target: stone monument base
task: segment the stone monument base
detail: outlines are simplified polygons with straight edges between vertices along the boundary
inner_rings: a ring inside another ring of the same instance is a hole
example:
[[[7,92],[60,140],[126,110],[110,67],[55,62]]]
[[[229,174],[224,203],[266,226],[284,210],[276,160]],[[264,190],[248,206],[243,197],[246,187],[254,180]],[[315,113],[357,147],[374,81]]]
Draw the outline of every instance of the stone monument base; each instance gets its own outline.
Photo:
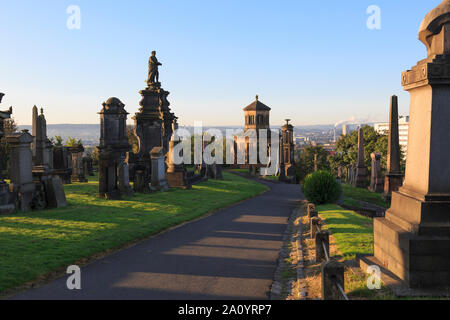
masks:
[[[186,172],[182,171],[177,171],[175,172],[167,172],[166,177],[167,180],[170,187],[173,188],[191,189],[192,187],[188,181]]]
[[[407,286],[404,281],[403,281],[390,271],[383,267],[381,261],[376,258],[372,256],[364,255],[357,255],[356,260],[359,266],[365,274],[370,266],[378,266],[381,272],[380,276],[382,283],[394,293],[398,297],[431,297],[435,298],[440,297],[450,297],[450,287],[446,288],[413,289]]]
[[[391,271],[411,288],[431,288],[450,287],[450,195],[432,196],[421,197],[413,194],[403,187],[400,191],[392,193],[392,207],[386,212],[386,218],[374,219],[374,256],[381,262],[383,266]]]
[[[403,183],[403,175],[401,174],[387,174],[385,178],[385,183],[384,188],[383,199],[387,202],[391,201],[392,197],[392,192],[395,191],[399,190]]]
[[[367,186],[367,177],[368,179],[367,172],[367,168],[365,167],[357,167],[356,169],[356,173],[354,183],[354,187],[362,188],[366,188]]]

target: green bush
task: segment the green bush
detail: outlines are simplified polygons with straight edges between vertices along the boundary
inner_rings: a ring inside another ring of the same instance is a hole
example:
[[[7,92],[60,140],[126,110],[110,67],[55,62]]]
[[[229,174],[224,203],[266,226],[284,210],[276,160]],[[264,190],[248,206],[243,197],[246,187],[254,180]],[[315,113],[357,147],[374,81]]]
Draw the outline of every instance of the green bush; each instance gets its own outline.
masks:
[[[342,188],[340,184],[336,181],[336,177],[329,171],[317,171],[307,176],[304,181],[303,186],[303,192],[307,200],[318,205],[324,204],[333,203],[338,200],[342,192]]]

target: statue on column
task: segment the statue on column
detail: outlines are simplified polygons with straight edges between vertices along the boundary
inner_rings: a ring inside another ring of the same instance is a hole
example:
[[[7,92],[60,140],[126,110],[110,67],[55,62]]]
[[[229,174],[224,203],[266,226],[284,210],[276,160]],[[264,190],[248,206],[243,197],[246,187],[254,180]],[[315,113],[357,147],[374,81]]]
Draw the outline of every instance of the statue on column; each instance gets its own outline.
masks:
[[[149,74],[147,82],[149,86],[160,86],[159,77],[159,72],[158,70],[159,66],[162,66],[162,62],[161,64],[156,57],[156,51],[152,51],[152,55],[149,60]]]

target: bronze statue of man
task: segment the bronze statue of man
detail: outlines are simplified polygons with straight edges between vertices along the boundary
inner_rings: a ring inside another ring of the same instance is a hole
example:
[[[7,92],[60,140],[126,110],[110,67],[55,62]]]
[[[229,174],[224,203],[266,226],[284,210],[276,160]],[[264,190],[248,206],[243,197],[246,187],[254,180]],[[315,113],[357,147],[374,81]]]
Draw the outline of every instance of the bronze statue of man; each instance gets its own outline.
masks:
[[[159,74],[158,67],[163,65],[158,61],[158,60],[156,57],[156,51],[154,51],[153,50],[152,55],[149,60],[149,71],[148,84],[152,84],[159,83]]]

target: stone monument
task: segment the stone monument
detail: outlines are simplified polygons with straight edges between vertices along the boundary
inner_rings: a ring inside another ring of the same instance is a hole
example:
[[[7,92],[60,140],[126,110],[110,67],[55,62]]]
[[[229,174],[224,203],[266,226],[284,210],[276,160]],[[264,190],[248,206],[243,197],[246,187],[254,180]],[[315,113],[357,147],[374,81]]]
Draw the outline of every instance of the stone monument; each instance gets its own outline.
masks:
[[[10,134],[6,137],[10,150],[10,168],[9,173],[11,182],[10,187],[10,191],[13,193],[16,200],[17,209],[21,211],[27,211],[31,210],[35,189],[35,183],[33,182],[32,163],[32,154],[31,145],[33,141],[33,136],[26,130],[21,131],[23,132]]]
[[[187,176],[187,172],[183,164],[174,164],[174,148],[182,141],[176,141],[175,133],[178,128],[178,124],[176,118],[173,123],[173,134],[170,142],[169,143],[169,151],[167,157],[168,166],[167,173],[167,180],[170,186],[174,188],[181,188],[188,189],[192,187]],[[183,157],[183,154],[180,154],[179,157]]]
[[[369,189],[370,191],[379,193],[383,192],[383,182],[381,174],[381,166],[380,162],[381,158],[381,154],[379,153],[372,153],[371,156],[372,163],[371,164],[372,168],[371,169],[371,183]]]
[[[82,159],[83,159],[84,148],[83,145],[79,144],[80,145],[72,146],[68,147],[68,151],[69,151],[72,157],[72,172],[71,181],[74,182],[79,182],[83,183],[88,182],[88,181],[84,174],[83,163]]]
[[[150,186],[151,191],[166,191],[170,188],[166,178],[165,158],[165,154],[163,148],[164,147],[154,147],[150,152],[152,172],[151,173],[151,188]]]
[[[362,127],[360,127],[358,131],[358,151],[357,160],[356,173],[355,173],[353,185],[356,187],[365,188],[367,185],[367,168],[365,164],[364,143],[364,132]]]
[[[374,219],[374,243],[375,257],[380,264],[400,278],[411,288],[450,288],[450,133],[449,128],[450,102],[450,0],[445,0],[425,17],[420,27],[419,38],[427,47],[428,57],[420,62],[410,70],[402,73],[402,85],[410,94],[410,120],[405,181],[403,186],[396,192],[392,192],[392,205],[384,218]]]
[[[4,171],[3,164],[7,159],[3,159],[3,153],[0,152],[0,214],[14,213],[15,209],[15,205],[14,205],[11,193],[9,191],[9,186],[4,180]],[[12,107],[7,111],[0,111],[0,141],[4,136],[4,122],[6,119],[10,119],[12,112]],[[4,95],[4,94],[0,92],[0,104]]]
[[[61,146],[54,146],[53,151],[53,174],[59,176],[63,184],[71,184],[71,177],[72,173],[71,164],[72,160],[71,155],[67,147]]]
[[[103,108],[100,112],[101,125],[100,144],[98,148],[99,152],[99,197],[113,200],[117,200],[121,198],[121,189],[125,191],[129,192],[129,184],[119,189],[119,172],[122,176],[122,185],[126,178],[124,170],[128,171],[128,167],[124,165],[126,153],[132,149],[128,141],[126,130],[126,122],[128,114],[124,108],[125,105],[117,98],[110,98],[103,104]]]
[[[401,173],[400,162],[401,154],[399,140],[398,108],[398,99],[395,95],[391,97],[389,131],[388,145],[387,164],[387,173],[385,178],[383,198],[387,201],[391,201],[391,196],[393,191],[398,191],[399,187],[401,187],[403,182],[403,174]]]
[[[134,133],[138,139],[139,143],[139,149],[137,155],[131,155],[135,170],[140,172],[144,175],[138,179],[144,181],[144,185],[150,183],[151,177],[151,166],[150,151],[155,147],[162,147],[163,152],[167,153],[169,149],[169,142],[172,135],[172,124],[175,118],[169,107],[170,103],[167,99],[169,92],[162,89],[159,80],[159,74],[158,67],[162,65],[156,58],[156,52],[152,52],[149,62],[149,76],[147,82],[147,88],[139,92],[142,97],[139,111],[133,118],[135,124]]]
[[[282,158],[282,163],[280,169],[284,170],[284,174],[280,174],[280,180],[285,182],[292,183],[296,183],[296,170],[294,156],[295,145],[294,142],[294,127],[288,122],[292,121],[290,119],[286,119],[286,124],[282,128],[281,146],[282,152],[281,150],[282,155],[281,160]]]

